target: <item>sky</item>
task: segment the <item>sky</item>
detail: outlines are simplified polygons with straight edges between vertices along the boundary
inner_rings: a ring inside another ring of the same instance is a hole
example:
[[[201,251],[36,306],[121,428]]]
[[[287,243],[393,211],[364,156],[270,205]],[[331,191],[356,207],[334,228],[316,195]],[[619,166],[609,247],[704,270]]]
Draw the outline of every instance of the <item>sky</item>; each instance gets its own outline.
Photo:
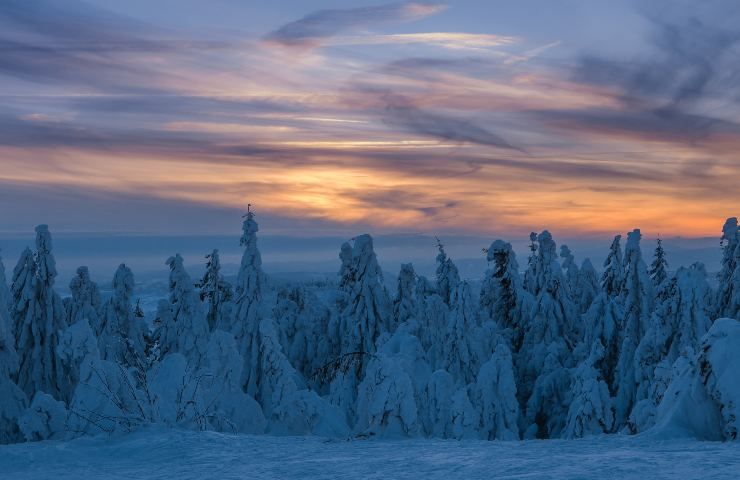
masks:
[[[526,239],[528,231],[548,229],[568,238],[602,238],[638,227],[651,236],[718,237],[724,218],[738,214],[740,200],[740,3],[734,1],[478,0],[384,3],[361,0],[308,1],[192,0],[2,0],[0,12],[0,233],[32,232],[35,224],[48,222],[53,232],[98,232],[159,234],[219,234],[237,231],[247,204],[252,204],[263,232],[279,235],[425,234],[497,236]]]

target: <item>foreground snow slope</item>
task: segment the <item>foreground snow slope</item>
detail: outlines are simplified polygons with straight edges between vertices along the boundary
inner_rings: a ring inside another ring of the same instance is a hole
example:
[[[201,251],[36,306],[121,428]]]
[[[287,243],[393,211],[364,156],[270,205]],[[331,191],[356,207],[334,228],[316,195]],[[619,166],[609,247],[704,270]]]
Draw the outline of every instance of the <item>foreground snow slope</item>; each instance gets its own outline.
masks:
[[[182,480],[200,478],[237,479],[267,479],[404,478],[446,479],[536,478],[540,479],[637,478],[724,479],[736,478],[740,469],[740,446],[736,443],[702,442],[688,440],[659,442],[637,437],[612,436],[587,439],[513,442],[418,440],[393,441],[377,440],[327,441],[317,437],[234,436],[209,432],[204,433],[176,430],[147,430],[112,440],[97,438],[81,438],[68,442],[43,442],[0,446],[0,478],[7,479],[102,479],[145,478]]]

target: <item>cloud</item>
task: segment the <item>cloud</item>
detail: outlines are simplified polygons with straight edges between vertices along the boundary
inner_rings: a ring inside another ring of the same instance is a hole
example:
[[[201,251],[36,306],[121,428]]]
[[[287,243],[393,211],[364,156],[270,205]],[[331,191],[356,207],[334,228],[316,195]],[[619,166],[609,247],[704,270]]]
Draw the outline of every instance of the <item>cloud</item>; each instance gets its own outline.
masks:
[[[592,108],[594,109],[552,110],[530,111],[529,115],[551,126],[572,131],[579,134],[592,133],[616,136],[620,135],[646,139],[689,144],[719,135],[740,135],[740,124],[708,116],[684,112],[676,108],[646,109],[635,108],[622,110]]]
[[[422,44],[454,50],[482,50],[515,44],[517,39],[513,37],[490,34],[477,34],[458,32],[424,32],[419,33],[372,35],[342,36],[327,40],[323,44],[332,46],[339,45],[343,46],[354,45],[377,45],[398,44],[403,45]]]
[[[159,62],[150,61],[157,56],[173,57],[177,55],[216,51],[236,47],[233,41],[196,41],[182,39],[165,30],[74,0],[65,1],[57,0],[4,0],[0,5],[0,74],[35,83],[92,87],[98,91],[137,93],[160,93],[173,90],[177,75],[171,69],[159,69]]]
[[[285,24],[267,35],[265,40],[288,46],[312,47],[319,44],[325,39],[349,30],[381,23],[416,20],[439,12],[447,8],[440,4],[420,2],[405,2],[381,5],[346,9],[330,9],[317,11],[295,21]]]
[[[460,143],[470,143],[506,149],[523,151],[521,149],[511,144],[500,136],[478,125],[471,120],[462,119],[443,114],[425,111],[415,106],[411,100],[401,95],[385,92],[378,92],[383,105],[380,113],[384,123],[393,127],[401,128],[407,131],[439,139],[445,141]],[[372,89],[365,92],[372,93]]]
[[[735,27],[740,19],[740,11],[726,3],[721,12],[708,13],[705,8],[713,2],[708,2],[699,8],[688,10],[692,14],[686,15],[686,10],[675,8],[645,13],[652,29],[648,38],[655,53],[630,60],[605,58],[601,56],[588,55],[581,57],[573,75],[576,81],[589,84],[617,87],[627,103],[641,98],[656,102],[662,101],[664,108],[679,108],[700,100],[709,94],[724,95],[726,89],[736,89],[736,81],[726,74],[728,70],[738,73],[736,53],[731,49],[740,44],[740,31]],[[733,20],[730,26],[725,25],[728,18]]]

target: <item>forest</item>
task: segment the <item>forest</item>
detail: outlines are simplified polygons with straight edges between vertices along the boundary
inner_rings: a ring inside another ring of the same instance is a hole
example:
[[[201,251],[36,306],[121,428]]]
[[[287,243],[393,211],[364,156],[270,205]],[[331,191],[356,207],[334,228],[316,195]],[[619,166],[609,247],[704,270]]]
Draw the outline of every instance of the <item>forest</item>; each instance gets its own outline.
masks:
[[[484,252],[490,265],[479,289],[460,277],[456,265],[439,242],[435,279],[417,275],[412,264],[403,264],[394,285],[386,285],[370,235],[359,235],[339,248],[340,267],[335,281],[276,283],[265,274],[257,242],[258,224],[251,210],[243,220],[243,257],[234,286],[223,277],[217,249],[208,254],[204,277],[193,280],[178,253],[169,258],[169,296],[160,300],[152,319],[145,315],[134,296],[135,278],[130,268],[121,263],[112,280],[113,294],[104,299],[87,267],[81,266],[70,283],[71,296],[63,299],[55,288],[57,273],[49,227],[37,226],[35,250],[27,247],[9,275],[0,261],[0,444],[125,433],[153,424],[182,429],[273,435],[314,435],[337,438],[404,437],[499,440],[574,438],[597,435],[653,432],[664,437],[692,437],[705,440],[736,440],[740,414],[740,235],[737,218],[728,218],[721,233],[722,269],[711,276],[700,262],[670,271],[660,239],[651,255],[643,255],[640,229],[615,236],[598,271],[588,258],[578,266],[569,247],[557,244],[547,230],[530,235],[530,256],[520,264],[509,242],[495,239]]]

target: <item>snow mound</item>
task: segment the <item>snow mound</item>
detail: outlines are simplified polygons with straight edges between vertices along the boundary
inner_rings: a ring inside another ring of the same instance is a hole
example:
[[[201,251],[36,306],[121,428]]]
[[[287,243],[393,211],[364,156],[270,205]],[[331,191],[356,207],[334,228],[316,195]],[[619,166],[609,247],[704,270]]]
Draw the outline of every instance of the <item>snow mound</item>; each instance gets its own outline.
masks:
[[[740,322],[733,319],[723,318],[715,321],[708,333],[703,337],[699,353],[695,359],[689,360],[680,357],[676,362],[674,378],[667,390],[657,412],[657,425],[650,434],[661,438],[684,437],[692,437],[704,440],[736,440],[739,426],[738,411],[740,404],[740,383],[737,376],[740,369],[740,352],[736,347],[740,342]]]

